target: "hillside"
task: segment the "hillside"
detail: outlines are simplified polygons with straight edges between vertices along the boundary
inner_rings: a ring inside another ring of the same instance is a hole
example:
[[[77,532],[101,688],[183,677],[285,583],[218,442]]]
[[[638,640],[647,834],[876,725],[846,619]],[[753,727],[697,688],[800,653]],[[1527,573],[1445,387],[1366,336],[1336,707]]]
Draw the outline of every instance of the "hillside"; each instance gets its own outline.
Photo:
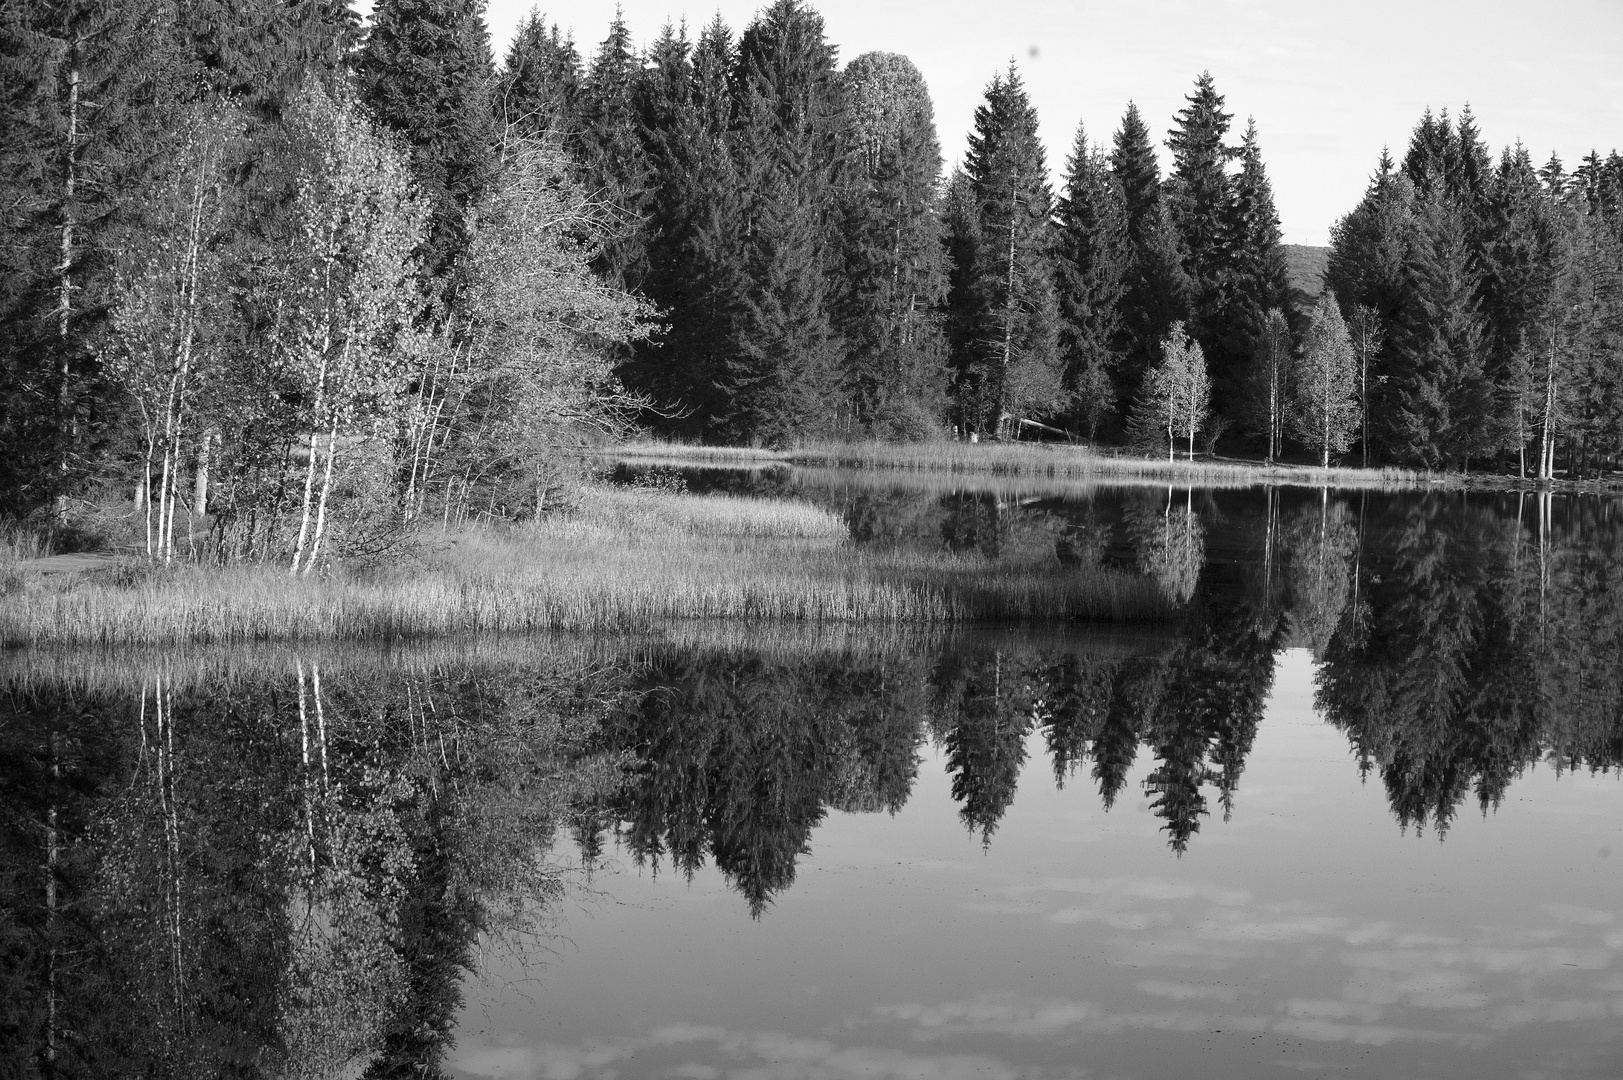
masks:
[[[1291,291],[1300,308],[1310,306],[1323,290],[1330,248],[1287,244],[1282,246],[1286,254],[1288,279]]]

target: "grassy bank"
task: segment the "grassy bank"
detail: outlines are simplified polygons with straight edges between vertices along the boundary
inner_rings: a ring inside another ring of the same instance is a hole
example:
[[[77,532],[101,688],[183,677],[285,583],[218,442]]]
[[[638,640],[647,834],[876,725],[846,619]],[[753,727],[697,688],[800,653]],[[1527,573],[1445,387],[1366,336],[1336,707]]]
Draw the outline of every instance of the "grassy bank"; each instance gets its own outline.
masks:
[[[1048,443],[970,443],[951,441],[905,444],[870,441],[814,443],[788,450],[692,446],[648,440],[628,443],[605,453],[624,460],[650,464],[744,466],[776,463],[837,468],[885,470],[922,474],[974,474],[1087,482],[1152,482],[1228,487],[1266,483],[1311,486],[1409,488],[1438,485],[1460,479],[1444,474],[1390,467],[1374,468],[1274,464],[1228,459],[1169,460],[1102,452],[1088,447]]]
[[[824,510],[798,501],[686,495],[639,489],[593,489],[578,511],[523,528],[424,538],[421,551],[408,565],[364,573],[337,573],[325,579],[293,579],[280,567],[176,567],[156,571],[17,577],[0,604],[0,642],[10,645],[397,639],[475,633],[525,633],[542,630],[646,630],[676,620],[705,619],[906,624],[1153,622],[1168,619],[1175,610],[1152,582],[1127,572],[1097,567],[1062,571],[1050,563],[993,565],[979,556],[868,551],[847,543],[844,522]]]

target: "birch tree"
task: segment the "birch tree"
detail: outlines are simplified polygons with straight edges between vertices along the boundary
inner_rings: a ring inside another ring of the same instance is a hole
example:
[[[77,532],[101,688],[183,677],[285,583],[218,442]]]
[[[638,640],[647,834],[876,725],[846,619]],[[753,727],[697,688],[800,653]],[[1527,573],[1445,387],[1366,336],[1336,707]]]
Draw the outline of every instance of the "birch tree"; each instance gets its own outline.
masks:
[[[1188,457],[1192,460],[1194,452],[1194,437],[1210,417],[1211,383],[1201,346],[1189,338],[1183,323],[1177,322],[1163,341],[1161,360],[1146,373],[1144,387],[1132,419],[1135,438],[1141,443],[1149,441],[1152,432],[1164,431],[1169,461],[1173,460],[1178,439],[1187,439]]]
[[[1254,423],[1266,429],[1267,441],[1266,462],[1270,464],[1276,460],[1282,442],[1287,401],[1288,384],[1292,358],[1292,343],[1288,324],[1281,309],[1271,307],[1268,311],[1256,340],[1253,356],[1251,398],[1254,410]]]
[[[1360,422],[1358,368],[1344,322],[1333,298],[1325,295],[1316,306],[1296,367],[1291,418],[1294,433],[1306,447],[1319,450],[1322,467],[1328,468],[1331,453],[1343,453],[1348,449]]]
[[[574,182],[569,162],[554,142],[515,138],[506,147],[498,187],[472,222],[464,269],[463,313],[424,355],[403,417],[408,516],[422,514],[430,490],[447,490],[444,518],[465,514],[477,493],[489,512],[511,516],[522,506],[541,514],[559,472],[587,434],[618,434],[648,402],[626,391],[615,376],[609,348],[647,339],[654,325],[652,306],[592,272],[591,264],[617,217]]]
[[[147,226],[132,236],[117,267],[117,305],[112,317],[112,347],[104,357],[105,371],[136,402],[144,444],[144,457],[136,487],[138,504],[144,511],[147,557],[169,563],[174,555],[174,523],[186,451],[205,461],[208,447],[197,431],[198,401],[221,378],[219,324],[224,321],[230,300],[219,251],[230,196],[225,176],[240,152],[244,121],[234,110],[219,104],[195,106],[182,118],[169,164],[148,190]]]
[[[330,498],[344,447],[376,434],[392,410],[404,364],[401,341],[421,309],[413,252],[423,240],[426,207],[412,187],[408,165],[396,148],[372,129],[353,102],[333,99],[311,80],[291,110],[287,125],[298,177],[294,214],[300,235],[283,253],[286,308],[282,345],[289,378],[302,397],[308,451],[300,501],[300,523],[291,558],[290,573],[309,573],[317,564],[327,536]]]

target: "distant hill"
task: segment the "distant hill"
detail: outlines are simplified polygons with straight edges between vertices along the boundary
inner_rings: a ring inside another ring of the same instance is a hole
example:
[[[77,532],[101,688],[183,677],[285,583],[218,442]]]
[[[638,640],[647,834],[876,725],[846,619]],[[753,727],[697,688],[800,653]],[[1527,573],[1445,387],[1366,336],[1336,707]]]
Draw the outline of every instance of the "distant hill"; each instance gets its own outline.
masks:
[[[1323,290],[1330,248],[1301,245],[1282,244],[1287,260],[1287,270],[1289,286],[1300,308],[1305,309],[1315,302]]]

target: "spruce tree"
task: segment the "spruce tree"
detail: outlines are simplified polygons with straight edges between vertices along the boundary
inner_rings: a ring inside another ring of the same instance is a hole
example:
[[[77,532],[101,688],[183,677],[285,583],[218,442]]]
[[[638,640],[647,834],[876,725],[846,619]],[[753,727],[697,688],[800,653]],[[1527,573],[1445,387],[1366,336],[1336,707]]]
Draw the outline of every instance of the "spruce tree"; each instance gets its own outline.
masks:
[[[1191,281],[1191,332],[1209,346],[1222,336],[1221,320],[1226,300],[1230,186],[1224,165],[1234,153],[1225,143],[1232,115],[1224,111],[1224,97],[1217,92],[1209,72],[1201,73],[1166,142],[1173,155],[1173,166],[1166,185],[1169,214],[1183,249],[1183,266]]]
[[[1128,265],[1121,304],[1116,350],[1121,359],[1116,382],[1118,401],[1138,392],[1147,369],[1160,361],[1160,343],[1172,325],[1187,315],[1188,280],[1183,270],[1181,253],[1162,195],[1159,168],[1148,128],[1135,104],[1130,103],[1114,137],[1110,160],[1111,173],[1121,190],[1125,209]]]
[[[622,13],[618,7],[609,32],[589,65],[579,93],[579,132],[576,145],[588,187],[616,208],[625,221],[619,235],[604,242],[595,267],[615,283],[638,289],[646,272],[646,239],[641,225],[650,193],[650,179],[637,108],[638,86],[642,76],[640,59],[635,52]]]
[[[1481,298],[1487,337],[1486,374],[1494,389],[1493,421],[1495,441],[1500,447],[1521,452],[1531,437],[1533,413],[1537,406],[1531,357],[1542,354],[1556,313],[1557,291],[1567,254],[1560,224],[1526,150],[1518,143],[1514,150],[1506,148],[1485,200],[1484,226],[1486,271]]]
[[[431,205],[430,229],[421,254],[424,271],[432,278],[446,279],[468,244],[467,215],[494,182],[497,168],[497,139],[492,101],[494,70],[481,0],[379,0],[373,11],[373,23],[357,59],[357,83],[361,99],[377,122],[398,135],[410,154],[414,178]]]
[[[658,340],[643,343],[620,373],[629,386],[650,396],[658,411],[649,419],[662,429],[690,437],[734,439],[748,436],[736,419],[729,387],[742,357],[738,343],[751,285],[745,260],[745,200],[732,148],[733,102],[729,81],[736,62],[730,29],[717,17],[704,29],[690,53],[674,30],[663,34],[653,49],[654,67],[641,84],[639,105],[651,177],[645,293],[663,312],[668,327]]]
[[[1369,359],[1368,450],[1383,454],[1401,455],[1408,444],[1397,428],[1401,411],[1397,398],[1399,384],[1389,378],[1395,360],[1396,338],[1410,299],[1407,274],[1408,251],[1415,232],[1415,189],[1408,176],[1398,170],[1385,150],[1359,205],[1332,228],[1326,285],[1347,313],[1364,307],[1373,313],[1377,330],[1370,335],[1384,343]]]
[[[1289,290],[1280,224],[1270,183],[1261,157],[1254,120],[1249,122],[1238,153],[1241,166],[1231,182],[1231,193],[1225,222],[1226,240],[1225,272],[1229,280],[1227,304],[1222,313],[1222,345],[1231,355],[1249,356],[1268,309],[1287,307]]]
[[[840,89],[835,70],[835,49],[825,40],[822,18],[799,0],[778,0],[759,14],[740,39],[734,78],[737,169],[742,184],[746,225],[743,263],[750,280],[729,380],[737,436],[777,444],[832,427],[842,349],[833,326],[828,276],[831,271],[839,176],[844,154]]]
[[[188,66],[171,39],[151,32],[166,23],[161,6],[148,1],[56,0],[21,7],[8,4],[0,18],[0,238],[0,401],[0,500],[20,514],[63,498],[88,482],[99,446],[128,422],[100,377],[98,354],[112,295],[113,269],[124,229],[140,228],[141,204],[135,198],[178,102],[190,93]]]
[[[1127,284],[1129,251],[1126,206],[1121,187],[1111,174],[1103,148],[1089,145],[1084,127],[1079,124],[1057,212],[1056,283],[1061,319],[1060,345],[1065,367],[1065,388],[1073,394],[1090,439],[1096,439],[1101,425],[1114,418],[1116,399],[1114,380],[1120,360],[1115,345],[1120,319],[1119,307]]]
[[[978,266],[983,240],[972,182],[963,167],[955,169],[945,185],[942,199],[943,247],[948,269],[944,325],[952,368],[951,404],[953,426],[961,436],[979,433],[976,418],[986,411],[980,396],[982,389],[966,360],[974,354],[978,298]]]
[[[972,385],[983,408],[973,419],[973,430],[1001,438],[1011,436],[1023,414],[1052,415],[1065,403],[1058,347],[1059,318],[1053,282],[1051,216],[1052,204],[1036,113],[1012,64],[1006,75],[995,76],[976,112],[966,163],[982,241],[975,260],[971,340],[965,353],[955,358],[960,385]]]
[[[179,0],[176,11],[176,28],[182,48],[196,67],[197,87],[206,92],[240,102],[250,115],[262,121],[278,121],[285,106],[298,94],[307,76],[314,76],[331,91],[347,71],[350,58],[361,37],[359,14],[342,0]]]
[[[1411,460],[1431,466],[1460,466],[1494,448],[1490,426],[1493,398],[1484,365],[1485,326],[1479,310],[1479,284],[1465,213],[1436,187],[1417,207],[1415,233],[1405,265],[1406,304],[1393,343],[1390,379],[1395,391],[1394,450]]]
[[[500,70],[494,104],[499,124],[527,137],[549,136],[568,141],[578,133],[579,92],[582,77],[580,56],[571,38],[562,34],[556,22],[549,28],[539,10],[534,7],[517,25]]]
[[[935,205],[941,162],[930,97],[922,76],[905,56],[870,52],[850,61],[842,75],[852,156],[843,191],[838,316],[847,351],[845,383],[853,418],[865,429],[880,435],[922,437],[938,422],[945,382],[944,345],[936,312],[945,295],[947,281],[940,222]]]

